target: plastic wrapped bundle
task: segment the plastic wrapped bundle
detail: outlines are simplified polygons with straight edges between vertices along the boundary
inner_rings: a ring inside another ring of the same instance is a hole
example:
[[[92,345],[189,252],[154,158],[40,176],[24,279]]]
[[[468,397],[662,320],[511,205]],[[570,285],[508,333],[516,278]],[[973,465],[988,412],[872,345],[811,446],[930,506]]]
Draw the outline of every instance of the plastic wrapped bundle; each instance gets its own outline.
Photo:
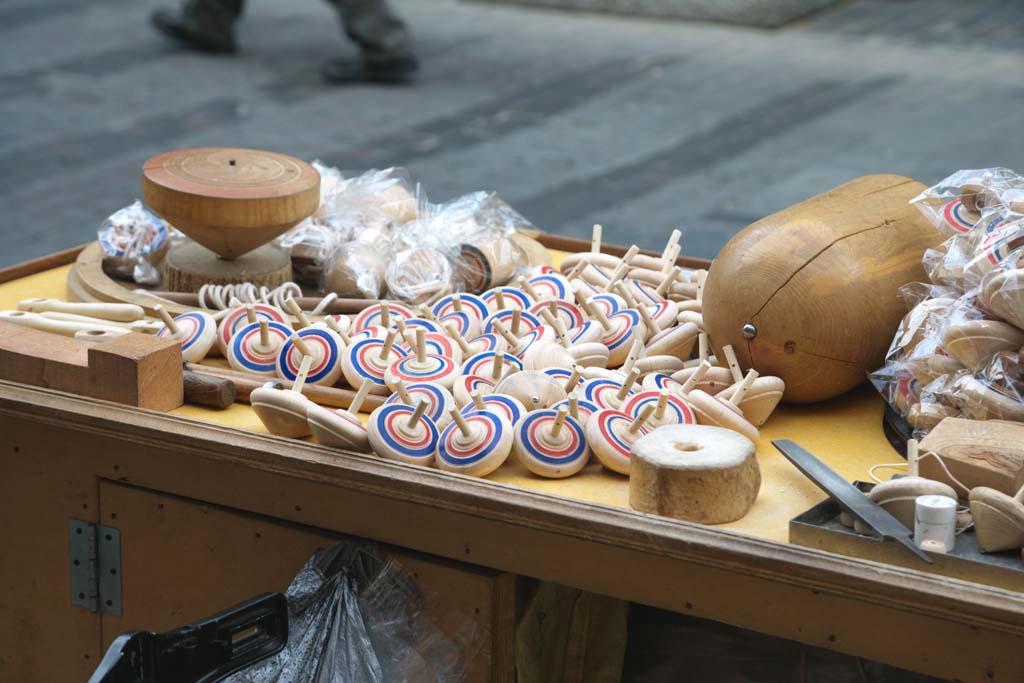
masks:
[[[143,206],[139,200],[130,205],[117,211],[105,220],[98,230],[98,238],[105,255],[104,268],[110,275],[125,279],[131,279],[141,284],[155,285],[161,282],[160,269],[167,252],[172,236],[181,234],[166,226],[160,218]]]

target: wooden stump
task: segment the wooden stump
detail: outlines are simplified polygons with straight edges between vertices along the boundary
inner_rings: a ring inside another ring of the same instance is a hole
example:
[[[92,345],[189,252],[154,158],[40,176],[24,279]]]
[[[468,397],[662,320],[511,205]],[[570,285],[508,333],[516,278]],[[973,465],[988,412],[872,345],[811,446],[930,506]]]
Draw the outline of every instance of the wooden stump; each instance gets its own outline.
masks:
[[[754,502],[760,487],[761,477],[753,443],[742,435],[722,428],[694,425],[672,425],[658,428],[635,443],[631,451],[629,505],[639,511],[707,524],[720,524],[738,520],[747,514]]]
[[[197,292],[203,284],[226,284],[248,282],[273,288],[292,280],[291,261],[280,248],[272,244],[265,245],[232,260],[225,260],[194,241],[174,246],[164,262],[164,285],[167,290],[178,292]]]

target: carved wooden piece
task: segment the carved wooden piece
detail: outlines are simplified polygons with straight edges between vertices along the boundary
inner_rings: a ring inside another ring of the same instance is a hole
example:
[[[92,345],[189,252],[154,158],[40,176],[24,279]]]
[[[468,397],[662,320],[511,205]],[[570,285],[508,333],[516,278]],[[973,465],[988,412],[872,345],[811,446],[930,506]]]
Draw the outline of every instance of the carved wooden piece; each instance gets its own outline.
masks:
[[[142,171],[142,200],[156,213],[197,242],[226,259],[234,259],[272,240],[314,212],[319,206],[320,174],[307,163],[286,155],[250,149],[210,147],[171,151],[151,158],[144,165]]]
[[[182,361],[180,345],[175,341],[147,335],[127,334],[100,344],[94,344],[0,321],[0,378],[23,383],[164,412],[179,407],[183,401]]]
[[[745,516],[752,506],[760,489],[761,477],[753,442],[738,433],[717,427],[694,425],[672,425],[658,428],[635,442],[631,450],[629,501],[632,508],[644,512],[708,524],[719,524],[734,521]]]
[[[819,401],[841,393],[864,381],[867,373],[879,367],[906,308],[897,290],[903,285],[924,278],[920,255],[943,238],[908,201],[925,188],[920,183],[898,176],[877,175],[860,178],[754,223],[730,240],[716,258],[704,287],[704,322],[715,345],[732,344],[742,365],[783,379],[786,385],[785,401],[799,403]]]
[[[932,452],[939,456],[951,474],[969,488],[982,486],[998,490],[1007,495],[1014,495],[1024,484],[1024,424],[997,420],[977,421],[958,418],[945,418],[921,442],[919,446],[922,453]],[[919,476],[954,485],[935,458],[925,457],[919,461]]]

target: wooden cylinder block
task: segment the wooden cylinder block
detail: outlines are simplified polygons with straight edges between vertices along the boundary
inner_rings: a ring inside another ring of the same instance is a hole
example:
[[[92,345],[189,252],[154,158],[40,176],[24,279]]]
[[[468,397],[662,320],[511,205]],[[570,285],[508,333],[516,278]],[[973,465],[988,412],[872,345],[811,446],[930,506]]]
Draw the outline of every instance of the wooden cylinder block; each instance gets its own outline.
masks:
[[[707,524],[720,524],[735,521],[745,516],[752,506],[760,488],[761,476],[753,442],[742,435],[722,428],[696,425],[674,425],[661,427],[642,437],[632,446],[629,493],[630,506],[639,511]]]
[[[197,292],[203,284],[226,284],[250,282],[258,286],[265,286],[272,289],[292,280],[291,261],[282,249],[272,244],[265,245],[231,260],[225,260],[196,242],[187,242],[175,246],[169,252],[164,264],[164,285],[167,290],[177,292]]]
[[[705,328],[716,346],[733,345],[742,365],[782,379],[786,386],[784,401],[799,403],[819,401],[835,396],[863,382],[869,372],[881,366],[896,329],[907,310],[898,288],[925,277],[921,263],[923,251],[942,242],[942,237],[909,201],[925,187],[907,178],[890,175],[865,176],[760,220],[733,237],[716,257],[703,290]]]

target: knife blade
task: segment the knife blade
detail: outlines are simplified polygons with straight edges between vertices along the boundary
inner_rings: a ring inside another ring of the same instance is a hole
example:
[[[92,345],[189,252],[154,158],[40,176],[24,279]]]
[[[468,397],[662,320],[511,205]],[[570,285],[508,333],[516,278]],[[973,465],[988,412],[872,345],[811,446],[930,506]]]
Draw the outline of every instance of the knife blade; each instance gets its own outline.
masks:
[[[839,505],[874,531],[884,540],[891,540],[899,543],[924,562],[932,565],[932,560],[912,542],[912,533],[898,520],[818,458],[791,440],[773,440],[772,444],[808,478],[837,501]]]

